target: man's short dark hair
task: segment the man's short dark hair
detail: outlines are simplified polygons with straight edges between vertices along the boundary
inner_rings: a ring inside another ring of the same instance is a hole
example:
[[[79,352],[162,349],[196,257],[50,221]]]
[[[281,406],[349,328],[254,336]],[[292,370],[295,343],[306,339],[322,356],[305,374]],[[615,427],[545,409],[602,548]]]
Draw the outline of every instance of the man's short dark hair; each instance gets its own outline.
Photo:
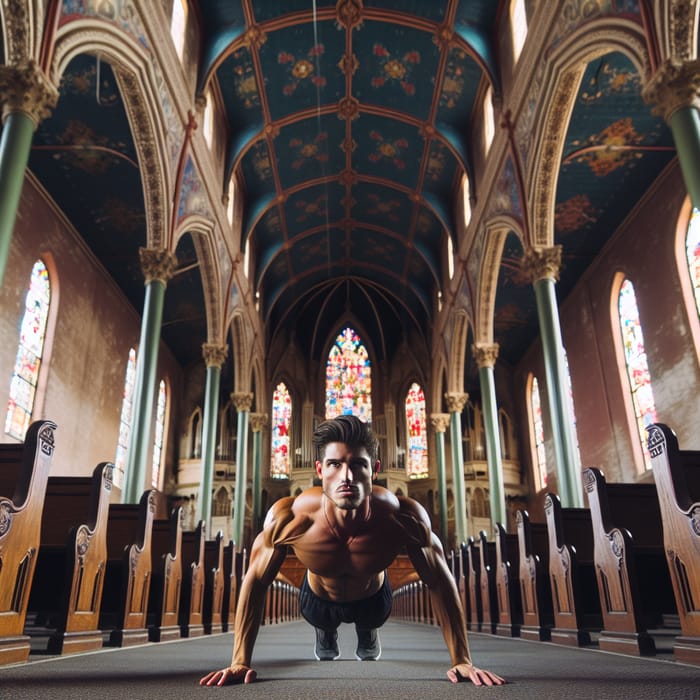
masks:
[[[365,447],[373,463],[378,458],[378,441],[369,424],[352,415],[340,415],[332,419],[326,420],[319,424],[313,434],[313,443],[316,448],[318,460],[323,460],[326,446],[331,443],[336,442],[343,443],[352,447]]]

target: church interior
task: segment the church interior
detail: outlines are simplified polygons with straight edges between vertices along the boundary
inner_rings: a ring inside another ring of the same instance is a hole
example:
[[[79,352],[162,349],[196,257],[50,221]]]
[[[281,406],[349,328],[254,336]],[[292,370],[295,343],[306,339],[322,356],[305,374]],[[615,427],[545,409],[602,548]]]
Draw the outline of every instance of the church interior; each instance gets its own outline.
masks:
[[[0,678],[20,699],[51,685],[48,663],[36,667],[47,678],[29,686],[34,661],[60,658],[79,678],[87,652],[110,647],[129,655],[147,642],[158,654],[187,657],[182,639],[200,644],[190,656],[206,668],[216,634],[230,632],[247,553],[272,503],[318,484],[311,433],[325,419],[349,412],[370,423],[379,441],[378,484],[425,507],[456,579],[474,646],[495,668],[503,657],[518,670],[517,697],[598,697],[700,697],[700,458],[700,439],[693,415],[700,410],[700,3],[685,0],[2,0],[0,46],[0,332],[0,377],[7,409],[0,439]],[[395,597],[385,669],[375,680],[389,696],[408,697],[383,674],[406,674],[406,630],[432,648],[435,624],[426,590],[403,558],[389,572]],[[279,640],[300,622],[294,595],[303,574],[291,556],[271,590],[260,642],[270,670],[297,642]],[[295,696],[337,692],[290,662],[281,672]],[[553,669],[535,665],[542,645],[566,670],[549,696],[537,682]],[[182,578],[174,590],[156,566],[175,537]],[[570,688],[591,661],[601,666],[600,685]],[[74,697],[68,670],[54,697]],[[169,680],[174,691],[196,671],[184,668]],[[127,578],[131,607],[125,616],[118,608]],[[198,552],[199,575],[188,569],[187,549]],[[87,562],[101,536],[102,553],[94,571]],[[47,610],[71,607],[67,621]],[[166,612],[152,625],[156,599]],[[194,596],[204,605],[193,623]]]

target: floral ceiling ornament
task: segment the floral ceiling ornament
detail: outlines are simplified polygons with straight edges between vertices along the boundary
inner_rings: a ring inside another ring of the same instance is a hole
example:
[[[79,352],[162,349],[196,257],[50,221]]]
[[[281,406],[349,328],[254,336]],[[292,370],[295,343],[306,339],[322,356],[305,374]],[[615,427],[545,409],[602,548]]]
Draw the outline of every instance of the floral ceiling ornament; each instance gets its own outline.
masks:
[[[401,157],[402,151],[408,147],[408,142],[405,138],[401,138],[394,140],[385,140],[383,136],[376,130],[370,131],[370,137],[373,141],[377,142],[375,151],[368,156],[369,160],[373,163],[379,162],[383,159],[387,159],[391,161],[397,169],[403,170],[406,165],[405,161]]]
[[[284,96],[290,96],[294,94],[300,84],[307,80],[317,87],[321,88],[326,86],[326,79],[319,74],[316,74],[316,68],[315,59],[324,54],[325,48],[323,44],[318,44],[310,48],[305,57],[297,59],[293,54],[281,51],[278,55],[278,64],[287,66],[289,74],[288,81],[283,90]]]
[[[298,169],[307,162],[314,160],[319,163],[324,163],[328,161],[328,152],[321,147],[328,140],[328,133],[324,131],[318,133],[312,141],[305,142],[298,138],[291,139],[289,143],[290,148],[296,150],[297,158],[291,162],[291,168]]]
[[[420,63],[420,53],[416,50],[405,53],[401,60],[392,57],[390,52],[380,43],[375,43],[373,47],[373,53],[375,57],[379,58],[381,71],[379,75],[373,77],[371,83],[373,87],[378,88],[384,87],[387,82],[398,82],[404,92],[408,96],[413,96],[415,93],[415,85],[412,81],[412,74],[414,66]]]

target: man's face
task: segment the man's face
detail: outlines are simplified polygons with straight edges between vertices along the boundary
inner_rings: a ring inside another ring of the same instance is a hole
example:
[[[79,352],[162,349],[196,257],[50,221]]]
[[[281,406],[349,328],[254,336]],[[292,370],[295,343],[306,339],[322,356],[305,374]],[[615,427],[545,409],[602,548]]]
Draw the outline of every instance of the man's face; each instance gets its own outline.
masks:
[[[365,447],[352,447],[343,443],[333,442],[326,446],[322,461],[316,461],[316,471],[322,482],[322,488],[327,497],[339,508],[345,510],[352,510],[358,508],[371,493],[375,468]]]

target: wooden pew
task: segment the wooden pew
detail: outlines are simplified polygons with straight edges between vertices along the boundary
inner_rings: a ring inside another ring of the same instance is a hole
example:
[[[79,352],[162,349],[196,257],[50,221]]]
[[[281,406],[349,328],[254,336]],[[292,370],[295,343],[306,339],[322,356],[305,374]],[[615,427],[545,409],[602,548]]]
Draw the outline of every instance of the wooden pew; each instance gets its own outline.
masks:
[[[100,624],[103,630],[110,629],[109,646],[129,646],[148,642],[147,617],[151,575],[152,571],[151,550],[152,529],[154,517],[156,491],[148,490],[143,493],[139,504],[111,504],[109,509],[107,537],[108,556],[107,573],[104,585]]]
[[[551,630],[554,624],[553,612],[552,591],[549,579],[549,542],[547,528],[544,523],[532,523],[526,510],[519,510],[516,514],[516,522],[518,542],[519,578],[523,618],[521,637],[532,640],[547,641],[551,639]]]
[[[514,534],[508,534],[501,523],[496,523],[495,530],[496,561],[495,568],[495,576],[497,607],[497,617],[496,632],[500,636],[519,637],[523,619],[521,597],[519,582],[518,536]]]
[[[472,614],[471,603],[469,595],[469,569],[467,547],[466,543],[462,543],[457,551],[453,553],[454,557],[454,569],[460,600],[462,604],[467,624],[467,629],[472,629]]]
[[[150,641],[165,641],[180,638],[179,611],[182,583],[182,543],[184,512],[181,507],[175,507],[168,519],[158,519],[153,522],[151,550],[152,573],[148,609],[148,632]]]
[[[43,503],[54,447],[54,432],[57,426],[52,421],[36,421],[28,428],[24,443],[0,445],[0,539],[0,664],[26,661],[29,655],[30,643],[29,637],[23,634],[27,612],[28,601],[39,549]]]
[[[674,640],[674,655],[678,660],[696,664],[700,663],[700,451],[679,450],[677,438],[668,426],[658,423],[648,428],[648,443],[657,490],[663,526],[664,547],[680,621],[681,635]]]
[[[247,560],[247,553],[245,549],[241,552],[235,550],[235,544],[230,540],[224,549],[224,591],[222,605],[222,632],[233,631],[236,610],[240,588],[246,570]]]
[[[480,631],[495,634],[498,620],[498,614],[495,571],[496,551],[495,543],[488,541],[486,532],[482,530],[479,534],[479,593],[481,600],[482,622]]]
[[[182,637],[196,637],[204,634],[203,615],[203,605],[205,582],[204,558],[205,554],[206,524],[200,520],[195,531],[183,532],[182,542],[183,578],[179,614],[179,623]]]
[[[224,552],[223,533],[218,531],[215,540],[206,540],[204,557],[205,583],[203,602],[203,622],[205,634],[214,634],[222,632],[222,611],[224,588]]]
[[[665,616],[676,615],[675,602],[664,551],[660,509],[656,486],[652,483],[607,484],[601,470],[590,468],[583,471],[583,481],[588,497],[592,519],[594,539],[594,558],[603,619],[603,629],[600,634],[599,647],[604,650],[638,655],[655,653],[657,648],[647,629],[660,626]]]
[[[28,609],[37,615],[36,621],[45,620],[48,627],[54,628],[48,639],[47,650],[53,654],[65,654],[97,649],[103,646],[103,636],[99,626],[100,611],[107,560],[107,525],[114,465],[106,461],[95,468],[91,477],[49,477],[44,503],[41,533],[41,544]]]
[[[469,602],[469,612],[467,628],[471,631],[482,631],[482,603],[480,587],[480,563],[479,546],[475,541],[474,537],[470,536],[466,544],[466,555],[467,573],[466,588],[468,592]]]
[[[549,573],[552,591],[554,626],[551,632],[551,641],[565,645],[579,646],[591,643],[591,631],[601,629],[602,621],[599,596],[594,565],[592,524],[590,510],[583,508],[562,508],[558,495],[546,494],[544,507],[549,541]]]

